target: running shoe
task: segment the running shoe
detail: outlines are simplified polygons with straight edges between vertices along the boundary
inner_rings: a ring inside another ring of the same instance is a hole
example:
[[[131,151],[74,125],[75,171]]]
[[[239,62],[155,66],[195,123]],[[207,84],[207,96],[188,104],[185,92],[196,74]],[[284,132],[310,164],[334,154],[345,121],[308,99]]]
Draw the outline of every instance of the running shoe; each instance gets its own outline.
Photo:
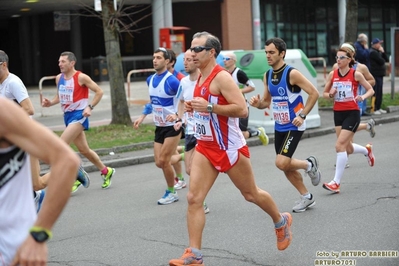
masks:
[[[45,190],[38,190],[40,191],[35,191],[36,194],[35,199],[34,197],[37,213],[38,213],[41,208],[41,206],[45,196]]]
[[[262,127],[260,127],[258,128],[259,132],[259,136],[258,134],[259,139],[264,146],[267,146],[269,142],[269,138],[265,132],[265,129]]]
[[[210,210],[208,206],[207,206],[206,202],[203,203],[204,213],[207,214],[211,211]]]
[[[313,156],[309,156],[306,160],[310,162],[312,166],[310,170],[307,172],[306,172],[311,179],[312,184],[315,186],[317,186],[320,182],[321,177],[321,173],[318,168],[318,162],[317,158]]]
[[[323,188],[325,188],[325,189],[330,191],[334,193],[339,193],[340,191],[340,184],[338,184],[333,181],[329,182],[331,183],[325,183],[323,184]]]
[[[112,180],[112,178],[114,174],[117,171],[113,168],[107,167],[108,171],[106,175],[101,175],[103,179],[103,181],[102,188],[105,189],[109,188],[111,184]]]
[[[372,149],[372,144],[368,144],[367,143],[366,148],[368,151],[368,155],[366,156],[369,164],[372,168],[374,165],[375,159]]]
[[[76,192],[82,184],[80,181],[76,180],[72,188],[72,193]]]
[[[174,266],[193,265],[204,265],[202,255],[198,256],[193,253],[191,249],[192,248],[187,248],[182,256],[178,259],[173,259],[169,261],[169,266]]]
[[[80,164],[80,166],[78,171],[77,180],[86,188],[88,188],[90,184],[90,179],[88,174]]]
[[[278,228],[275,229],[276,234],[277,238],[277,246],[278,250],[285,250],[290,244],[292,239],[292,235],[290,227],[291,227],[292,221],[292,217],[290,213],[285,212],[280,215],[285,219],[286,223],[282,227]]]
[[[367,124],[369,125],[369,129],[366,130],[370,133],[371,138],[374,138],[376,133],[375,132],[375,120],[372,118],[368,120]]]
[[[295,202],[296,204],[293,208],[293,212],[299,213],[297,212],[302,212],[306,211],[309,208],[315,205],[316,204],[313,194],[311,199],[308,199],[308,198],[301,195],[300,200]]]
[[[185,180],[179,180],[176,176],[175,178],[175,182],[174,187],[176,190],[180,190],[181,189],[186,188],[186,184]]]
[[[179,198],[177,192],[174,192],[174,193],[168,190],[167,189],[164,195],[161,199],[158,200],[158,205],[165,205],[173,203],[179,200]]]

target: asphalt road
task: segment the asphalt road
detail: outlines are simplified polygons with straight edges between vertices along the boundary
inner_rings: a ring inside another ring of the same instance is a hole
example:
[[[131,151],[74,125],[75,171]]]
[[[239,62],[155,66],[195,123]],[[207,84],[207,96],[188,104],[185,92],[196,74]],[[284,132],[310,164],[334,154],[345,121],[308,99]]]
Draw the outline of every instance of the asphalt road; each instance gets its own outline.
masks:
[[[316,199],[315,207],[303,213],[293,213],[293,242],[286,251],[277,251],[276,240],[271,219],[256,206],[245,201],[226,175],[221,174],[206,199],[211,211],[206,217],[207,221],[203,236],[204,265],[221,266],[279,265],[290,266],[331,265],[335,253],[348,252],[346,257],[338,257],[335,265],[390,266],[399,266],[399,206],[398,151],[399,131],[398,122],[378,125],[376,139],[370,139],[368,132],[359,132],[355,138],[357,143],[364,145],[372,140],[376,159],[375,167],[369,167],[366,158],[361,155],[349,156],[350,168],[346,169],[342,180],[341,193],[333,195],[319,186],[313,187],[308,177],[304,177],[305,183]],[[179,190],[180,202],[165,206],[157,206],[157,201],[163,194],[165,187],[162,171],[151,163],[118,168],[111,187],[107,190],[101,190],[101,179],[98,173],[91,173],[91,185],[88,189],[80,188],[71,198],[68,205],[53,230],[54,236],[49,242],[49,266],[80,266],[105,265],[134,266],[147,265],[156,266],[167,265],[170,259],[180,257],[188,243],[186,224],[187,189]],[[268,191],[274,198],[281,211],[291,211],[295,201],[299,199],[298,193],[274,165],[275,154],[273,145],[250,147],[252,163],[258,186]],[[319,157],[323,183],[333,179],[335,158],[335,134],[328,134],[317,137],[302,139],[294,157],[303,159],[311,155]],[[372,251],[394,251],[391,258],[383,257],[373,258],[368,255]],[[316,260],[323,260],[321,264],[316,264]]]

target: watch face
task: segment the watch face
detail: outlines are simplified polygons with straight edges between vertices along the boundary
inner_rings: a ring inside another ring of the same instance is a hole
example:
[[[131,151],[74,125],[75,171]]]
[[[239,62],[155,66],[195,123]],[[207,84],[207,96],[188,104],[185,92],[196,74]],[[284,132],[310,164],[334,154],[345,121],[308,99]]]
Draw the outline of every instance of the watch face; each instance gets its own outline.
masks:
[[[32,237],[36,240],[35,241],[39,242],[40,243],[45,242],[49,237],[49,235],[44,231],[39,231],[37,232],[31,232]]]

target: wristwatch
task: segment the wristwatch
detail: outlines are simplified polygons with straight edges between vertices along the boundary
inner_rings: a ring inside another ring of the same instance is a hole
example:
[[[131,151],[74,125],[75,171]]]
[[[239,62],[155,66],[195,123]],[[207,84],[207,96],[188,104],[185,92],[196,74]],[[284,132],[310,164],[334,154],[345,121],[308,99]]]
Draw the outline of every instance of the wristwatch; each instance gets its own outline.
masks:
[[[213,111],[214,104],[213,103],[209,103],[207,106],[207,111],[210,113],[214,112]]]
[[[306,119],[306,115],[305,115],[301,113],[300,112],[299,117],[301,117],[304,121]]]
[[[88,106],[92,111],[94,108],[94,106],[90,104]]]
[[[39,243],[42,243],[46,241],[52,237],[52,235],[51,231],[40,227],[33,227],[30,229],[30,233],[34,240]]]

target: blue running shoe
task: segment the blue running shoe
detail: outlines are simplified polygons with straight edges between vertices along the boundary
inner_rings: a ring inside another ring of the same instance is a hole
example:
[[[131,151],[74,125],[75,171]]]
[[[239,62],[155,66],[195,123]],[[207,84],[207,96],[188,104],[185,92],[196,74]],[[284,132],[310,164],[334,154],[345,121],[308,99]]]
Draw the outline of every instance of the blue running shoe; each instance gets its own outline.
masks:
[[[172,192],[168,190],[167,189],[164,195],[161,199],[158,200],[158,204],[161,205],[165,205],[173,203],[179,200],[179,198],[177,194],[177,192]]]
[[[34,198],[37,211],[37,213],[38,213],[40,209],[45,196],[45,190],[38,190],[40,191],[35,191],[36,195],[35,198]]]
[[[80,182],[85,188],[88,188],[90,184],[90,179],[88,174],[80,164],[80,166],[78,172],[77,178],[76,180]]]

